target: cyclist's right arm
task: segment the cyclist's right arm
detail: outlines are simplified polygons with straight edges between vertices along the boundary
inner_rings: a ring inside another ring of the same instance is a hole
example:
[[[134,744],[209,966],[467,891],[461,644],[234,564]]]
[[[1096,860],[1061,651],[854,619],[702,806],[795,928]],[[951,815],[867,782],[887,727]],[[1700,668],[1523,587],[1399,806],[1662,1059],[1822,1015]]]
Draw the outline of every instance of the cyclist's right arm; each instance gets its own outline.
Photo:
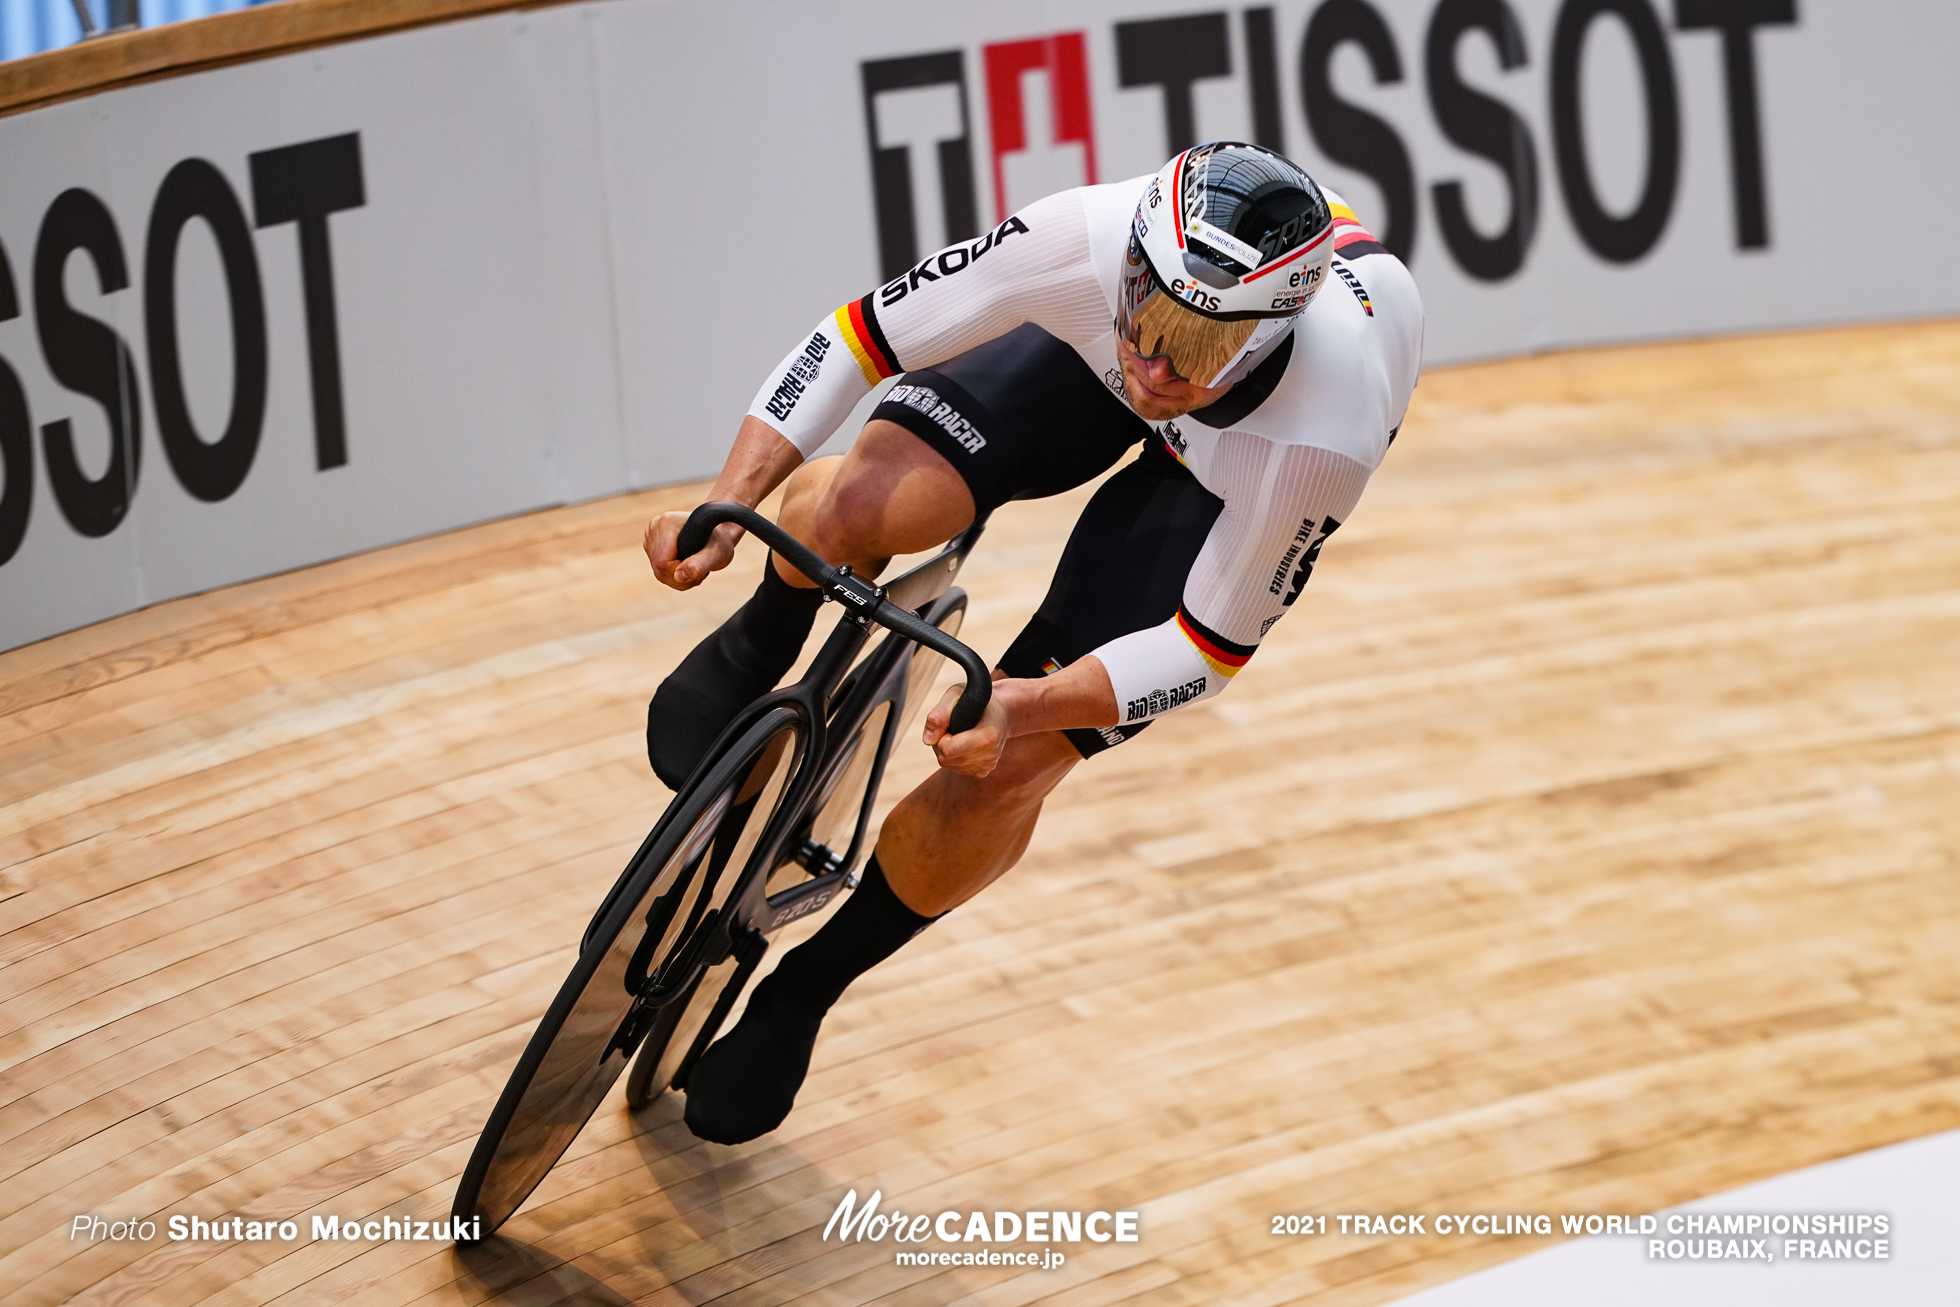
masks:
[[[905,369],[931,366],[1034,320],[1065,339],[1107,332],[1108,304],[1090,262],[1083,204],[1075,192],[1062,192],[1034,203],[976,239],[940,250],[862,299],[845,304],[817,324],[767,377],[753,402],[710,498],[733,500],[752,507],[828,439],[875,384]],[[649,522],[643,544],[657,577],[676,589],[688,589],[729,562],[742,531],[730,523],[718,529],[707,548],[685,561],[674,558],[675,542],[686,513],[668,513]]]
[[[1065,339],[1108,333],[1110,310],[1091,263],[1082,198],[1067,190],[1031,204],[981,236],[932,253],[902,275],[824,318],[774,369],[755,397],[748,415],[775,428],[807,457],[824,443],[874,385],[902,371],[932,366],[1033,321]]]
[[[754,417],[746,417],[721,473],[706,497],[708,501],[731,501],[753,508],[803,461],[804,455],[775,430]],[[689,513],[684,510],[659,514],[650,520],[643,535],[643,548],[658,580],[676,590],[689,590],[729,563],[744,530],[733,522],[719,525],[701,551],[684,560],[677,558],[677,540]]]

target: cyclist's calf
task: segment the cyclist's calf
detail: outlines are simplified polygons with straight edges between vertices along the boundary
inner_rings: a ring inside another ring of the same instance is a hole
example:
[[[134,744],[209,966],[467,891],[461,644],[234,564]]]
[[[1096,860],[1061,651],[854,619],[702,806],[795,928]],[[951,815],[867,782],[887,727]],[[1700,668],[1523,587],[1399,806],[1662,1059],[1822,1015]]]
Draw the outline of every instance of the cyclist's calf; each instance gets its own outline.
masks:
[[[1082,757],[1062,732],[1042,732],[1011,739],[994,771],[982,779],[939,770],[898,804],[885,823],[878,844],[878,857],[895,894],[914,912],[936,917],[974,896],[1018,862],[1029,842],[1044,800]]]

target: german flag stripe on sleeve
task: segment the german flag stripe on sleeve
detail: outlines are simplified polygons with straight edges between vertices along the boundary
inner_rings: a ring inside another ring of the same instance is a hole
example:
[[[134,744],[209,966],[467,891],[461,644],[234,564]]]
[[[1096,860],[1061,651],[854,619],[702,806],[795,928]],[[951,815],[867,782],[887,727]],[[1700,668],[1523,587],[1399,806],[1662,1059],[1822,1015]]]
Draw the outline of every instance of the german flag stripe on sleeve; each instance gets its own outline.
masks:
[[[1351,208],[1343,204],[1331,204],[1330,210],[1333,217],[1334,239],[1334,252],[1345,259],[1352,260],[1368,254],[1386,252],[1384,246],[1361,224]]]
[[[857,362],[868,383],[875,385],[878,381],[896,374],[901,370],[877,322],[871,295],[842,306],[834,314],[835,325]]]
[[[1224,639],[1195,619],[1181,605],[1175,617],[1180,631],[1191,643],[1214,672],[1228,679],[1236,675],[1249,659],[1256,647],[1238,644]]]

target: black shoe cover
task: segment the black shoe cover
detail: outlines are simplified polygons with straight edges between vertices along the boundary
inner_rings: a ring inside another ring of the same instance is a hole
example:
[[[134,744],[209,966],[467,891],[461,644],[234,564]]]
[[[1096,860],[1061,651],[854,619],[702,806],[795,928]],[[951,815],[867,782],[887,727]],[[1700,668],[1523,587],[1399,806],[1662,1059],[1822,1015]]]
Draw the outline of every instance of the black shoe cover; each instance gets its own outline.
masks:
[[[728,723],[754,700],[773,689],[785,669],[758,668],[739,654],[747,653],[746,642],[724,627],[703,640],[658,688],[649,705],[647,724],[648,758],[657,777],[671,789],[678,791]]]
[[[695,649],[661,685],[649,705],[647,739],[649,759],[657,776],[672,789],[679,790],[725,727],[747,706],[774,687],[793,665],[811,629],[823,595],[815,589],[798,589],[782,579],[772,563],[765,563],[763,579],[750,599]]]
[[[766,980],[756,991],[738,1024],[710,1047],[687,1076],[684,1122],[699,1139],[733,1145],[751,1140],[776,1129],[789,1114],[808,1069],[822,1017],[802,1014],[769,1001]]]

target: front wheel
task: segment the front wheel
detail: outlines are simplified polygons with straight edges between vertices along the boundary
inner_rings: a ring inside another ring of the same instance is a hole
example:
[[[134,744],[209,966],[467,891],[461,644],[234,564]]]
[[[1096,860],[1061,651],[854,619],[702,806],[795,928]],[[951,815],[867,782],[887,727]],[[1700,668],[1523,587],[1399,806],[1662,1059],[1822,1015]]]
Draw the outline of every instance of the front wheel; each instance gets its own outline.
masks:
[[[766,945],[759,938],[701,974],[682,997],[664,1007],[649,1029],[628,1074],[624,1097],[630,1110],[638,1111],[648,1106],[669,1087],[685,1089],[684,1075],[719,1030]]]
[[[807,875],[855,870],[855,857],[870,841],[869,823],[890,742],[906,739],[937,679],[945,657],[930,649],[916,646],[909,656],[906,679],[897,696],[878,703],[848,740],[832,734],[830,749],[845,758],[825,793],[814,798],[815,814],[802,839],[828,854],[823,864],[801,868],[786,857],[766,885],[774,904],[784,901],[775,896],[808,883]],[[670,1088],[684,1090],[687,1073],[720,1033],[754,975],[767,942],[754,939],[750,951],[734,955],[700,975],[687,995],[663,1010],[648,1031],[627,1077],[625,1096],[630,1110],[643,1110]],[[958,636],[967,609],[967,593],[954,587],[922,615],[949,635]],[[797,915],[806,933],[813,931],[843,899],[837,892],[814,915]],[[895,730],[889,719],[894,706],[900,714]],[[839,699],[849,699],[850,681]]]
[[[505,1223],[567,1149],[629,1061],[642,1037],[670,1008],[685,1009],[703,974],[718,966],[732,941],[725,917],[731,893],[773,818],[808,734],[803,711],[784,704],[771,710],[710,765],[700,783],[684,789],[660,833],[637,856],[520,1059],[484,1128],[459,1185],[453,1210],[459,1221],[479,1217],[485,1236]]]

